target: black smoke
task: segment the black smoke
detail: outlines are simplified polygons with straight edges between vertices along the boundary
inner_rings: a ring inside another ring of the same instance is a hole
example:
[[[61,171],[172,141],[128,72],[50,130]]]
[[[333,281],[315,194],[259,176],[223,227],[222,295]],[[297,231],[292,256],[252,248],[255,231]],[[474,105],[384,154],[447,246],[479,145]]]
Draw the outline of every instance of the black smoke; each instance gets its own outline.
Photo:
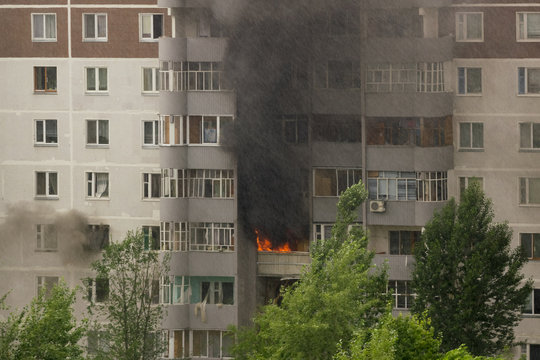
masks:
[[[283,1],[267,0],[250,0],[242,3],[241,9],[229,30],[229,42],[225,63],[226,75],[237,95],[237,117],[233,134],[226,141],[236,154],[238,163],[238,191],[239,215],[247,234],[253,234],[254,229],[258,229],[276,245],[286,242],[293,244],[298,240],[308,239],[309,234],[309,183],[311,179],[310,149],[308,144],[291,144],[284,140],[281,116],[293,114],[309,115],[311,110],[309,98],[313,60],[318,57],[318,46],[327,29],[330,13],[348,11],[348,5],[340,1],[306,0]],[[298,83],[296,89],[292,84],[293,68],[304,74],[301,80],[307,84]]]

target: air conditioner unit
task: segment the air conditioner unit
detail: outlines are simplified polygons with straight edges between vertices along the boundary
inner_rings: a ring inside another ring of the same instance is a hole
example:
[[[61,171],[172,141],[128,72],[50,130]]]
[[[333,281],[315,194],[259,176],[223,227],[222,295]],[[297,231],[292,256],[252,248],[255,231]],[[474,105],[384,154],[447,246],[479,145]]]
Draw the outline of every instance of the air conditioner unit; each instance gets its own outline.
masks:
[[[385,202],[380,200],[372,200],[374,201],[370,201],[370,212],[377,213],[382,213],[386,211]]]

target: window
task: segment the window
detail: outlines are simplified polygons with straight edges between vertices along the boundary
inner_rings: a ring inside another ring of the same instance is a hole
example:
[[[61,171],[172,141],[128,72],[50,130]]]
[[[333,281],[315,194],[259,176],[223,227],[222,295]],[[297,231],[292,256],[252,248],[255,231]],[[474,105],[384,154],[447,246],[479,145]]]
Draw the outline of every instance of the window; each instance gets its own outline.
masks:
[[[540,178],[520,178],[520,204],[540,204]]]
[[[188,177],[188,197],[199,198],[233,198],[234,194],[234,174],[233,170],[212,170],[191,169],[186,170]]]
[[[357,88],[361,87],[360,77],[361,79],[360,63],[356,61],[353,62],[349,61],[329,61],[324,63],[319,63],[315,65],[315,71],[314,86],[317,88],[332,88],[336,89]]]
[[[518,67],[518,94],[540,94],[540,68],[530,68]]]
[[[479,42],[483,41],[483,13],[456,13],[456,41],[465,42]]]
[[[36,172],[36,191],[35,193],[37,198],[58,198],[58,176],[57,172],[52,172],[46,171],[44,172]]]
[[[104,302],[108,300],[109,294],[109,279],[105,278],[97,278],[93,279],[89,278],[84,280],[87,291],[86,300],[93,303],[99,303]]]
[[[197,144],[210,145],[214,144],[216,145],[220,144],[224,129],[230,126],[233,120],[231,116],[193,116],[184,117],[176,115],[161,116],[163,145],[184,145],[188,144],[192,145]]]
[[[540,13],[516,12],[517,20],[516,18],[517,30],[517,41],[540,41]]]
[[[332,229],[334,224],[314,224],[313,239],[314,242],[318,242],[317,241],[330,239],[332,235]]]
[[[444,64],[439,62],[431,63],[415,63],[381,64],[368,64],[367,68],[366,85],[366,92],[374,93],[383,92],[441,92],[445,91],[444,80]]]
[[[481,95],[482,91],[482,69],[478,68],[458,67],[458,94],[463,95]]]
[[[231,305],[234,304],[233,290],[234,286],[234,282],[208,281],[201,281],[201,295],[200,297],[201,301],[205,301],[210,304],[227,304]]]
[[[56,251],[58,246],[57,245],[57,235],[56,226],[53,224],[36,224],[36,251]]]
[[[234,223],[207,223],[199,222],[197,223],[189,223],[190,245],[190,251],[230,251],[234,250]]]
[[[191,304],[191,295],[190,276],[165,276],[160,278],[160,303],[165,304]]]
[[[160,197],[161,178],[161,174],[143,173],[143,199],[159,199]]]
[[[107,41],[107,14],[83,14],[83,41]]]
[[[530,314],[539,315],[540,313],[540,289],[533,289],[529,297],[528,302],[525,306],[523,310],[524,315],[525,314]]]
[[[391,295],[393,299],[393,307],[399,309],[408,309],[412,307],[414,302],[415,295],[411,293],[411,286],[410,281],[396,280],[390,280],[388,284],[388,291]]]
[[[86,69],[86,93],[102,93],[108,91],[108,75],[107,68],[103,67],[90,67]]]
[[[48,67],[38,66],[34,68],[34,92],[57,92],[57,67]]]
[[[314,176],[315,196],[338,196],[349,187],[359,182],[361,178],[361,169],[314,169]]]
[[[142,226],[142,230],[144,238],[144,244],[145,250],[159,250],[160,248],[160,227],[158,226]]]
[[[484,148],[483,139],[483,123],[467,122],[463,122],[459,124],[460,135],[459,138],[460,143],[459,144],[460,149],[475,150],[480,150]]]
[[[159,145],[159,133],[160,135],[159,126],[159,120],[150,120],[148,121],[143,121],[143,147],[154,147]]]
[[[540,123],[520,123],[520,149],[540,149]]]
[[[34,143],[37,145],[57,145],[58,143],[57,124],[57,120],[51,120],[35,120],[35,134]]]
[[[283,116],[283,137],[286,142],[295,144],[304,143],[308,143],[308,120],[306,116]]]
[[[369,198],[375,200],[417,200],[417,187],[416,172],[384,171],[368,171],[368,186]]]
[[[337,116],[329,115],[331,116],[318,115],[313,117],[313,121],[311,126],[312,134],[312,141],[331,142],[342,142],[357,143],[361,142],[361,119],[354,116],[347,116],[341,115]]]
[[[389,253],[392,255],[414,255],[414,246],[415,242],[419,240],[420,236],[420,231],[389,231]]]
[[[106,332],[102,331],[88,330],[87,333],[87,354],[91,356],[91,358],[95,357],[99,353],[105,352],[105,353],[109,350],[110,346],[109,339],[108,341]]]
[[[87,145],[109,145],[109,120],[87,120]]]
[[[187,251],[188,247],[188,230],[187,223],[183,222],[160,222],[160,250],[169,251]]]
[[[482,190],[483,188],[483,178],[477,177],[459,177],[459,191],[460,201],[467,187],[472,184],[477,183]]]
[[[160,68],[160,90],[165,91],[190,91],[194,90],[205,91],[212,91],[225,90],[229,89],[225,82],[223,74],[223,65],[219,62],[190,62],[162,61]]]
[[[90,251],[97,251],[102,250],[109,245],[110,226],[101,224],[91,224],[86,227],[85,239],[86,241],[83,245],[83,249]]]
[[[154,41],[163,35],[163,14],[140,14],[139,22],[140,32],[140,41]]]
[[[96,198],[94,199],[103,198],[109,198],[109,173],[91,172],[86,172],[87,188],[87,198]]]
[[[38,294],[42,292],[43,291],[46,299],[50,297],[51,295],[52,289],[58,284],[59,280],[60,279],[56,276],[38,276],[37,279],[37,292]]]
[[[520,233],[520,244],[528,258],[534,260],[540,260],[540,233]]]
[[[50,41],[52,42],[57,40],[56,14],[32,14],[32,41]]]
[[[176,169],[168,168],[166,169],[162,169],[161,177],[162,181],[161,190],[161,196],[167,198],[178,198],[185,197],[187,186],[187,180],[184,176],[184,169]]]
[[[540,360],[540,345],[536,344],[530,344],[529,347],[529,360]]]
[[[435,172],[421,172],[417,173],[418,192],[417,201],[445,201],[448,199],[447,182],[447,172],[433,171]]]
[[[160,77],[159,74],[159,68],[151,68],[144,67],[146,68],[142,68],[142,93],[158,93],[160,88],[159,81]]]
[[[163,358],[179,359],[197,357],[227,359],[232,359],[230,349],[234,341],[233,335],[229,332],[217,330],[164,330],[162,334],[165,345],[165,349],[162,355]]]

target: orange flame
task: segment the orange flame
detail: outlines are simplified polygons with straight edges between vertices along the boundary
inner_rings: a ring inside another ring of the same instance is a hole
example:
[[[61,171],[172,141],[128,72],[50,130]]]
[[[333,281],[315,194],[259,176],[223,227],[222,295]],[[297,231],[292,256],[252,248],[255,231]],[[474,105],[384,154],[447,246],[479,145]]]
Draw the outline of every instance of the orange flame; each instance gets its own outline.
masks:
[[[261,235],[258,229],[256,229],[255,232],[257,236],[257,239],[258,251],[263,251],[284,252],[290,252],[292,251],[288,243],[275,247],[273,247],[271,241],[267,238],[262,238],[261,240]]]

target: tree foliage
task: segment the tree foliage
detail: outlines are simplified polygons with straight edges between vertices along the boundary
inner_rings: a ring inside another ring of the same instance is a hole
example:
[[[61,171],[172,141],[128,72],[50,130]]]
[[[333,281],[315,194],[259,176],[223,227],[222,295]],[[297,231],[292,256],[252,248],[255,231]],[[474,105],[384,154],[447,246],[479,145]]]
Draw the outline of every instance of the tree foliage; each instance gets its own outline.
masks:
[[[154,283],[167,273],[167,258],[160,259],[158,252],[145,250],[144,235],[140,230],[135,232],[129,231],[122,243],[114,243],[105,248],[101,259],[91,264],[97,275],[97,279],[108,279],[109,287],[108,299],[103,304],[92,304],[91,309],[96,321],[105,320],[105,324],[96,333],[101,334],[101,341],[105,341],[108,345],[98,349],[100,358],[109,359],[144,360],[157,358],[161,352],[158,333],[164,313],[163,306],[153,303],[152,299],[157,289]]]
[[[254,319],[254,327],[237,331],[237,343],[232,350],[236,359],[330,359],[336,353],[340,340],[343,348],[347,349],[356,329],[373,326],[385,309],[388,298],[385,294],[387,279],[385,269],[374,269],[371,263],[374,254],[367,250],[367,240],[361,228],[356,226],[349,228],[356,218],[356,210],[367,197],[367,193],[362,183],[349,187],[341,196],[338,205],[338,217],[332,231],[331,239],[317,243],[312,250],[312,262],[309,270],[305,271],[298,282],[284,291],[281,306],[272,304],[264,306]]]
[[[491,201],[484,194],[477,183],[470,185],[464,193],[458,206],[453,198],[440,212],[435,213],[432,219],[426,226],[420,242],[415,245],[416,265],[413,274],[413,285],[417,295],[413,309],[416,314],[427,312],[436,331],[442,334],[442,349],[448,351],[464,344],[476,355],[487,355],[499,353],[506,348],[512,346],[514,339],[513,329],[520,319],[522,310],[531,291],[531,282],[525,282],[521,270],[526,261],[526,257],[520,248],[511,250],[510,245],[512,234],[510,228],[506,223],[495,224]]]
[[[0,359],[7,360],[16,360],[37,359],[44,360],[83,359],[82,355],[83,351],[78,343],[86,333],[86,320],[78,324],[73,314],[73,307],[76,297],[76,290],[70,290],[63,281],[46,293],[44,288],[29,305],[19,312],[12,312],[6,321],[0,323]]]

